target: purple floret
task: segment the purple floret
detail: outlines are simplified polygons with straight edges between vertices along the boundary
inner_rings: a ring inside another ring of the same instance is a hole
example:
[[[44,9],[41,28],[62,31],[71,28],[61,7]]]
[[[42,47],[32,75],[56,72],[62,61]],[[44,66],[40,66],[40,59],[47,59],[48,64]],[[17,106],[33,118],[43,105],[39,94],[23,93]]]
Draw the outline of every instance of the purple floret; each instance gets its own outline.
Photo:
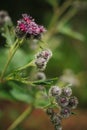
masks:
[[[26,15],[28,14],[22,14],[22,19],[21,19],[17,22],[16,33],[18,37],[21,37],[26,36],[26,38],[28,38],[32,36],[35,38],[41,37],[42,34],[46,31],[44,27],[40,25],[39,25],[34,21],[35,20],[31,18],[33,17]]]

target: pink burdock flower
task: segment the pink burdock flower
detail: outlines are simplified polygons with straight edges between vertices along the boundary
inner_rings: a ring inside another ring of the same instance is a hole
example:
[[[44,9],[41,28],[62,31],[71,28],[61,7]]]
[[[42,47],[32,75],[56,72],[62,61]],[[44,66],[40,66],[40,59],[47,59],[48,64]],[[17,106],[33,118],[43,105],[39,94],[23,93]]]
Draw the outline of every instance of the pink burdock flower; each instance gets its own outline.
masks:
[[[21,19],[18,21],[17,22],[16,33],[18,37],[21,37],[26,36],[24,37],[28,38],[32,36],[34,37],[32,38],[37,38],[41,37],[42,34],[46,31],[44,27],[40,25],[39,25],[34,21],[35,20],[31,18],[33,17],[26,15],[28,14],[22,14],[22,19]]]

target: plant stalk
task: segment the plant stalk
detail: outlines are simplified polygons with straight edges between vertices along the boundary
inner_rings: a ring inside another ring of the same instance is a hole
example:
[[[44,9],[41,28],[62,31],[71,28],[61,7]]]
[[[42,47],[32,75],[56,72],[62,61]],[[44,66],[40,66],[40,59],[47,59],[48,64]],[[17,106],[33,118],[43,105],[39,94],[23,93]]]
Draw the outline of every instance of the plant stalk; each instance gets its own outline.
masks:
[[[23,39],[20,41],[17,39],[9,51],[9,54],[7,62],[5,65],[4,69],[3,70],[0,78],[3,79],[4,76],[11,61],[15,53],[20,45],[23,41]]]
[[[23,122],[24,119],[28,116],[30,116],[34,108],[32,105],[30,106],[17,118],[10,126],[7,130],[13,130],[22,122]]]

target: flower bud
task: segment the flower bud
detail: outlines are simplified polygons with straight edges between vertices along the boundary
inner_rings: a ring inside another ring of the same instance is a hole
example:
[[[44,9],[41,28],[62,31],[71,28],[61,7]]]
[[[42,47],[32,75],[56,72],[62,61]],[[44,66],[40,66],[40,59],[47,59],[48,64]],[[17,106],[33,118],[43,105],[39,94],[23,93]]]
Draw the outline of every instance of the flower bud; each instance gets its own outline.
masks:
[[[73,109],[75,109],[76,108],[78,104],[78,100],[77,97],[73,96],[74,97],[70,97],[69,101],[69,105],[68,106]]]
[[[52,54],[51,50],[47,49],[46,49],[42,51],[37,54],[37,58],[42,57],[48,61],[52,56]]]
[[[61,119],[60,115],[59,115],[55,113],[52,117],[51,115],[51,120],[54,125],[60,125],[61,121]]]
[[[62,92],[60,87],[56,86],[52,86],[49,91],[49,94],[52,96],[60,96]]]
[[[53,116],[54,112],[52,108],[48,108],[46,112],[48,115]]]
[[[10,17],[6,11],[0,11],[0,26],[1,28],[4,24],[11,25],[12,25],[12,22]]]
[[[40,57],[41,58],[37,58],[35,61],[35,63],[38,69],[43,71],[45,69],[46,65],[46,60],[45,59]]]
[[[59,106],[64,107],[68,105],[69,101],[69,99],[68,98],[64,96],[59,96],[61,97],[56,97],[56,100]]]
[[[46,77],[45,73],[41,72],[37,72],[39,73],[36,73],[35,78],[37,80],[45,80],[46,78]]]
[[[64,118],[68,118],[71,114],[71,112],[69,108],[67,107],[63,108],[62,108],[60,112],[61,117]]]
[[[68,97],[70,97],[72,94],[72,89],[70,87],[66,87],[62,89],[64,95]]]
[[[55,125],[55,130],[62,130],[62,126],[60,125]]]

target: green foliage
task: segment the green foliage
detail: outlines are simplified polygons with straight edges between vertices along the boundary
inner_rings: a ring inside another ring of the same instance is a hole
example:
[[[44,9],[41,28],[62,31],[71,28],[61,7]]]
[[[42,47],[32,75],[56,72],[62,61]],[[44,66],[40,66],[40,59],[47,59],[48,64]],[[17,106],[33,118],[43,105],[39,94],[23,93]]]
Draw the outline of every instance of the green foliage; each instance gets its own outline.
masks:
[[[86,69],[86,43],[85,45],[86,37],[86,31],[82,34],[81,32],[83,32],[82,30],[86,30],[87,29],[81,29],[80,31],[80,28],[84,28],[82,24],[78,25],[79,22],[82,22],[78,20],[79,18],[77,10],[72,4],[67,1],[65,5],[62,1],[61,3],[64,5],[59,6],[57,0],[46,0],[42,2],[44,3],[43,4],[49,3],[46,5],[51,5],[51,11],[48,6],[47,9],[49,10],[44,10],[43,15],[41,14],[43,17],[42,22],[46,21],[45,22],[46,25],[49,29],[46,34],[46,35],[43,36],[43,40],[44,38],[47,45],[48,43],[47,47],[51,48],[53,52],[53,56],[51,60],[49,62],[47,66],[46,73],[48,77],[45,81],[41,80],[35,80],[34,77],[34,73],[36,73],[36,69],[34,65],[28,66],[29,63],[35,58],[34,54],[39,51],[39,49],[40,45],[43,49],[45,47],[40,41],[35,44],[37,49],[33,50],[32,50],[30,46],[31,44],[32,46],[33,42],[30,38],[30,40],[25,40],[23,41],[23,45],[19,45],[18,49],[14,55],[6,71],[5,75],[4,75],[6,80],[4,85],[1,84],[4,82],[0,81],[0,96],[1,100],[3,98],[8,100],[12,100],[21,101],[26,103],[30,103],[35,102],[36,106],[40,107],[49,104],[49,99],[46,103],[43,97],[40,97],[42,93],[38,90],[36,88],[40,85],[45,86],[43,87],[47,90],[45,91],[48,92],[51,85],[58,84],[60,78],[52,78],[55,77],[60,77],[67,68],[72,70],[72,72],[76,74],[79,80],[79,73],[83,73]],[[5,39],[4,47],[0,47],[0,76],[8,59],[8,58],[11,54],[10,50],[14,45],[14,43],[17,38],[15,34],[15,29],[14,24],[11,23],[11,26],[6,25],[2,28],[0,29],[2,37],[6,38]],[[86,96],[86,91],[85,94],[83,89],[83,100],[84,100]],[[25,65],[25,68],[20,71],[17,70],[20,69],[20,67],[24,67]],[[34,96],[36,94],[36,99],[34,102]],[[39,98],[42,98],[43,100],[39,102]],[[78,18],[74,16],[77,14]],[[75,22],[74,19],[78,19]],[[38,12],[35,12],[35,16],[36,14]],[[31,5],[32,7],[32,3],[31,1]],[[82,84],[83,83],[81,83],[80,88]],[[85,86],[86,88],[86,84],[85,82]],[[77,28],[73,27],[76,26]],[[72,8],[69,7],[72,6]]]
[[[69,25],[68,24],[66,25],[62,25],[62,23],[58,25],[58,31],[62,34],[69,36],[69,37],[77,39],[77,40],[84,41],[85,39],[83,35],[77,32],[73,31]]]
[[[10,64],[8,70],[8,72],[12,71],[20,67],[21,67],[27,63],[30,62],[33,57],[31,54],[27,54],[21,49],[17,50],[17,51]],[[10,53],[8,49],[1,49],[0,52],[0,73],[3,69],[3,67],[6,62],[6,61],[8,57],[8,52],[10,56]]]
[[[50,104],[50,101],[47,96],[45,92],[38,92],[36,95],[36,99],[34,103],[35,107],[38,108],[43,108],[49,104]]]
[[[38,81],[34,81],[33,84],[38,85],[48,85],[46,86],[51,85],[52,85],[56,83],[58,79],[59,78],[52,78],[54,79],[49,79],[45,81],[42,80]]]

